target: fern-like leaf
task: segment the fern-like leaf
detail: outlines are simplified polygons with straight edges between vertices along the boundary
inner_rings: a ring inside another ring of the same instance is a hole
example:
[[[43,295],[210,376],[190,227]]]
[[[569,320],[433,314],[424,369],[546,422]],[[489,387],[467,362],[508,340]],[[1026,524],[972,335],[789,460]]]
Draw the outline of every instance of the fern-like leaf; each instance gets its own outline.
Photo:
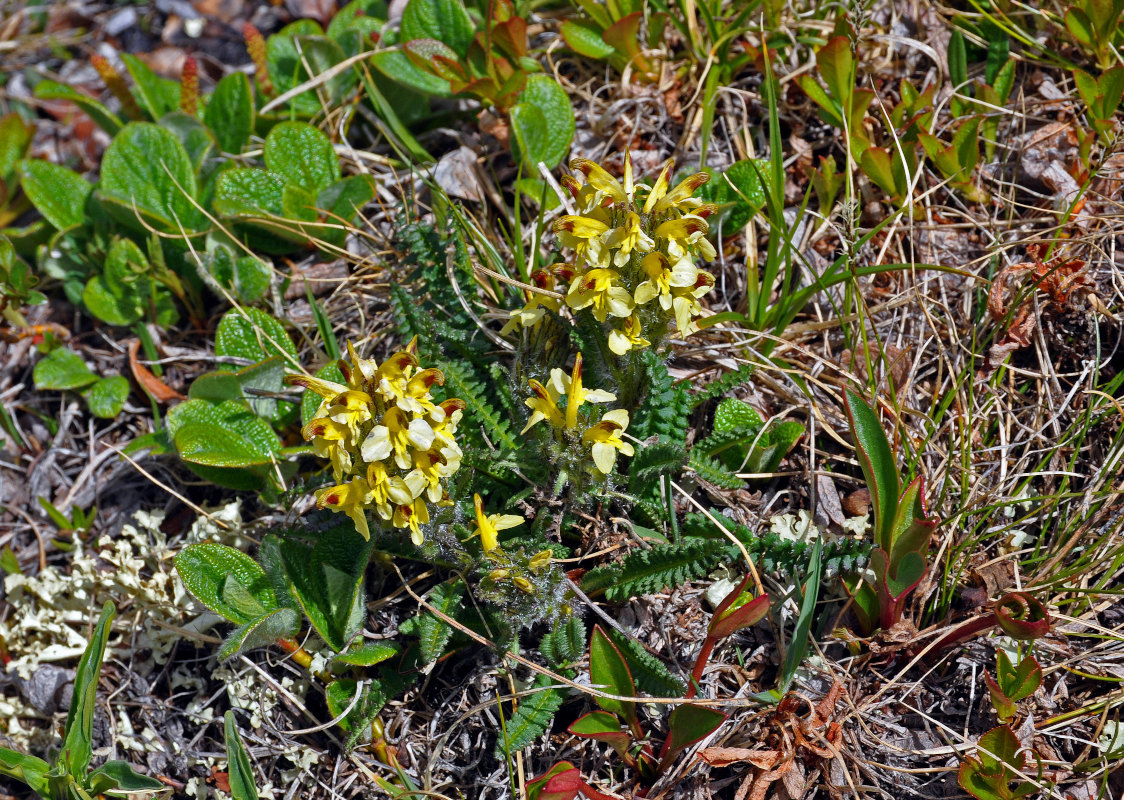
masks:
[[[698,449],[692,449],[688,465],[700,478],[723,489],[732,490],[745,488],[745,482],[716,460],[711,458]]]
[[[677,442],[661,441],[652,444],[644,444],[637,448],[629,467],[629,490],[635,495],[643,495],[652,489],[658,487],[660,477],[664,475],[675,476],[682,470],[687,457],[685,448]]]
[[[733,371],[725,374],[705,387],[691,398],[691,409],[696,408],[709,401],[723,396],[732,389],[747,384],[755,370],[753,365],[743,364]]]
[[[578,617],[572,616],[559,624],[555,629],[544,634],[539,646],[540,652],[551,667],[555,669],[562,669],[579,660],[584,653],[587,637],[585,623]]]
[[[453,628],[430,612],[425,612],[404,621],[400,627],[401,632],[418,637],[421,661],[427,665],[443,655],[453,633]],[[461,605],[465,590],[465,584],[458,579],[437,586],[430,594],[429,601],[432,606],[449,616],[454,616]]]
[[[675,386],[665,364],[660,357],[650,350],[645,350],[642,355],[648,386],[648,391],[636,412],[629,431],[641,440],[654,436],[660,436],[671,442],[685,442],[688,424],[689,400],[687,391],[679,386]]]
[[[799,574],[807,571],[812,550],[810,543],[784,539],[770,531],[763,534],[756,534],[748,528],[730,519],[721,518],[722,527],[737,538],[749,553],[766,571]],[[825,543],[821,555],[825,575],[849,574],[862,569],[868,560],[871,549],[871,543],[847,537]],[[713,521],[705,515],[693,513],[686,516],[682,525],[683,535],[694,541],[709,539],[729,542],[726,534],[719,530]],[[730,543],[726,554],[732,559],[739,558],[740,550]]]
[[[465,414],[467,418],[460,426],[473,436],[473,426],[478,426],[494,446],[513,451],[518,449],[519,444],[511,434],[510,426],[507,419],[493,408],[487,399],[488,392],[465,363],[457,361],[442,361],[437,364],[445,376],[444,390],[448,396],[461,398],[466,404]]]
[[[598,567],[583,576],[582,589],[586,594],[591,595],[603,592],[609,601],[618,602],[639,595],[652,593],[682,584],[705,574],[727,557],[725,543],[715,540],[696,539],[680,545],[660,545],[647,550],[634,550],[617,564]]]
[[[531,688],[540,690],[522,698],[515,712],[504,726],[503,735],[497,743],[495,751],[497,759],[508,758],[529,745],[543,734],[551,724],[565,697],[564,690],[546,687],[550,684],[550,680],[540,674]]]
[[[630,668],[631,674],[638,689],[650,695],[658,697],[671,697],[682,696],[686,688],[684,682],[673,674],[661,660],[647,651],[640,642],[611,628],[607,631],[609,636],[621,651]]]

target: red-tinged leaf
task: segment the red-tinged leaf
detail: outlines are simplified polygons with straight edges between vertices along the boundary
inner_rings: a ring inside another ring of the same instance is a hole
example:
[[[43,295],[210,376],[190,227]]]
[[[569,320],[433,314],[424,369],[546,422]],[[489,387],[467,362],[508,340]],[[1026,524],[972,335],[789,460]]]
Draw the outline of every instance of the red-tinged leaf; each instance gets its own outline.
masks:
[[[1015,716],[1017,709],[1015,702],[1005,694],[999,685],[989,674],[985,672],[984,678],[990,693],[992,706],[996,711],[999,719],[1003,722],[1010,722]]]
[[[769,612],[769,598],[768,593],[755,598],[747,588],[752,576],[747,575],[737,587],[729,593],[716,609],[708,630],[708,635],[713,638],[723,638],[731,635],[737,631],[756,624]]]
[[[664,758],[668,762],[684,749],[714,732],[728,718],[724,713],[698,705],[681,705],[674,709],[669,716],[669,728],[670,744]]]
[[[460,58],[454,50],[444,43],[434,39],[415,39],[405,43],[402,47],[403,51],[414,66],[438,76],[446,80],[462,79],[466,77],[460,63]]]
[[[630,697],[634,697],[636,693],[631,672],[626,661],[620,651],[605,633],[600,626],[596,626],[591,637],[590,652],[590,670],[592,683],[612,694]],[[595,697],[597,703],[603,710],[622,715],[632,725],[635,719],[635,703],[601,697]]]
[[[849,97],[854,91],[853,74],[853,57],[849,39],[844,36],[837,36],[824,45],[816,54],[817,66],[829,90],[837,101],[845,104],[845,98]]]
[[[492,31],[492,37],[493,45],[497,47],[507,55],[513,58],[518,59],[527,56],[527,44],[526,35],[527,25],[526,20],[520,17],[513,17],[495,25]]]
[[[923,555],[927,552],[930,539],[939,521],[937,517],[929,516],[925,496],[924,476],[919,476],[904,489],[899,501],[892,535],[891,564],[899,561],[906,552],[916,552]]]
[[[990,730],[981,736],[977,744],[978,750],[976,755],[986,772],[993,773],[1002,770],[1022,770],[1026,764],[1026,755],[1021,750],[1021,746],[1016,735],[1008,725],[1002,725]]]
[[[888,553],[892,550],[894,525],[900,485],[895,457],[876,413],[859,395],[848,389],[845,398],[845,406],[857,452],[874,508],[874,528],[877,545]]]
[[[1051,624],[1049,612],[1039,600],[1024,592],[1013,592],[1006,595],[996,603],[995,616],[997,623],[1010,637],[1021,640],[1033,640],[1047,635],[1050,631]]]
[[[556,783],[557,779],[570,775],[570,786],[575,776],[580,783],[581,779],[580,773],[573,764],[567,761],[562,761],[551,767],[546,773],[531,780],[527,786],[527,794],[528,800],[572,800],[580,790],[580,786],[573,786],[572,791],[567,795],[567,781]]]
[[[140,339],[133,339],[129,347],[129,362],[131,371],[135,379],[148,394],[158,403],[165,404],[186,399],[181,394],[168,386],[139,362],[138,355],[141,344]]]
[[[633,60],[634,67],[638,67],[643,59],[640,55],[639,28],[642,18],[642,12],[635,12],[622,18],[606,29],[602,35],[604,42],[612,47],[618,52]]]
[[[569,762],[563,761],[555,765],[546,773],[532,780],[527,787],[527,800],[574,800],[580,793],[590,800],[621,800],[618,796],[597,791],[588,785],[582,778],[579,770]]]
[[[1011,660],[1005,651],[1001,649],[998,654],[997,663],[997,682],[1006,696],[1016,702],[1031,696],[1042,685],[1043,673],[1041,667],[1033,657],[1029,655],[1024,656],[1017,665],[1012,664]]]
[[[699,757],[710,766],[723,767],[739,763],[748,763],[759,769],[766,770],[772,769],[780,760],[782,754],[776,750],[754,750],[743,748],[721,747],[712,747],[703,749],[698,752]]]
[[[617,716],[605,711],[593,711],[578,718],[567,729],[569,733],[579,737],[592,739],[607,744],[623,758],[628,750],[631,740],[628,734],[622,730],[621,724]]]

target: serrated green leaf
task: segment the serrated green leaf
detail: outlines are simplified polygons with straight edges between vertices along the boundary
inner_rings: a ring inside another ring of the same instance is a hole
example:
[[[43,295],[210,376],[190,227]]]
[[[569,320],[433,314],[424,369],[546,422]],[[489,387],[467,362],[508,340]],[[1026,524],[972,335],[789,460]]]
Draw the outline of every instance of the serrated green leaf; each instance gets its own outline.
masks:
[[[343,530],[330,536],[321,537],[312,548],[291,539],[280,542],[280,554],[295,597],[319,635],[335,652],[342,652],[359,631],[365,617],[364,592],[364,577],[372,544],[355,531]]]
[[[16,165],[23,190],[36,208],[56,230],[64,231],[83,225],[86,221],[85,205],[94,187],[78,174],[64,167],[41,160],[24,159]]]
[[[86,365],[80,356],[67,348],[59,348],[52,351],[35,365],[33,372],[33,378],[36,388],[42,390],[77,390],[90,385],[96,381],[97,377]]]
[[[204,121],[214,134],[217,141],[223,152],[231,154],[240,154],[254,129],[254,114],[253,95],[248,76],[244,73],[236,71],[223,77],[216,86],[203,112]]]
[[[402,632],[418,638],[420,643],[420,660],[425,664],[431,663],[443,655],[453,632],[449,625],[428,611],[424,611],[419,615],[404,621],[400,628]],[[443,583],[434,588],[428,598],[429,603],[446,615],[452,616],[457,613],[466,588],[464,582],[458,579]]]
[[[128,398],[130,387],[128,380],[124,376],[117,375],[98,379],[95,383],[80,392],[86,401],[90,411],[96,417],[110,419],[117,417]]]
[[[553,720],[554,715],[561,706],[565,696],[565,691],[548,687],[551,682],[547,677],[539,675],[531,689],[537,691],[520,699],[518,707],[515,712],[503,727],[503,735],[496,744],[495,753],[497,759],[509,758],[542,736]]]
[[[639,690],[656,697],[668,697],[681,696],[686,688],[684,682],[673,674],[661,660],[647,651],[640,642],[614,629],[610,629],[607,633],[623,655],[629,666],[634,682]]]
[[[281,322],[258,308],[249,307],[242,309],[233,309],[227,312],[220,321],[216,331],[215,355],[247,359],[252,362],[260,362],[278,355],[288,364],[299,364],[296,349]]]
[[[232,596],[229,588],[230,580],[238,583],[263,611],[271,611],[277,608],[277,599],[264,571],[251,557],[231,547],[210,542],[188,545],[175,556],[175,566],[185,587],[198,601],[211,611],[239,625],[251,622],[255,617],[229,602],[228,598]]]
[[[557,624],[556,628],[543,635],[539,647],[540,652],[552,668],[559,669],[566,667],[580,659],[584,653],[586,638],[586,630],[584,622],[578,616],[572,616]]]
[[[193,202],[197,189],[194,168],[184,147],[174,134],[152,123],[131,123],[119,132],[107,149],[102,162],[99,192],[108,203],[107,210],[123,223],[146,235],[150,226],[162,232],[179,234],[183,228],[190,232],[199,230],[206,226],[207,220]]]
[[[287,183],[296,184],[314,196],[341,178],[339,160],[328,137],[314,126],[301,122],[284,122],[275,125],[265,139],[263,155],[267,170],[285,177]]]

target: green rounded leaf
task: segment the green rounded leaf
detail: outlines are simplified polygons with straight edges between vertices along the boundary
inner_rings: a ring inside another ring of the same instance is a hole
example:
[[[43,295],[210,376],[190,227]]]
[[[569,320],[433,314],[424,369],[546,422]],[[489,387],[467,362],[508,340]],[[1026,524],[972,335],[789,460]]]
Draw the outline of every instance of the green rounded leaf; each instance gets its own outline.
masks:
[[[236,549],[213,542],[204,542],[187,546],[175,556],[175,566],[185,587],[206,608],[232,622],[245,625],[255,619],[237,599],[238,593],[230,589],[235,583],[258,603],[259,613],[277,608],[275,596],[264,571],[252,558]]]
[[[572,20],[565,20],[561,26],[561,33],[564,40],[569,47],[580,55],[595,59],[604,59],[614,54],[615,49],[604,41],[600,31],[588,23]]]
[[[206,225],[206,219],[193,203],[197,190],[194,167],[182,143],[170,132],[152,123],[130,123],[118,134],[107,149],[102,164],[99,192],[110,203],[108,210],[124,223],[143,233],[147,233],[144,222],[163,232],[179,233],[182,227],[188,231],[198,231]]]
[[[41,160],[23,159],[16,166],[24,191],[40,213],[60,232],[83,225],[86,221],[85,206],[93,187],[78,174],[64,167]]]
[[[537,174],[537,164],[542,161],[549,169],[558,165],[568,153],[575,129],[574,113],[567,94],[556,81],[545,75],[527,75],[525,89],[519,94],[519,101],[511,110],[510,117],[514,142],[525,171],[530,170]]]
[[[254,128],[254,111],[252,91],[248,76],[241,72],[232,72],[221,79],[215,88],[203,113],[203,120],[213,133],[224,153],[239,154],[249,140]]]
[[[234,309],[227,312],[220,321],[216,332],[215,355],[241,358],[258,363],[273,356],[282,356],[289,364],[298,364],[297,351],[281,322],[259,309],[252,308]]]
[[[167,417],[168,433],[180,458],[192,464],[224,468],[273,465],[280,450],[280,442],[268,423],[259,417],[244,402],[228,401],[216,404],[204,400],[192,399],[178,405],[169,412]]]
[[[460,57],[464,58],[475,35],[475,27],[461,0],[410,0],[403,11],[400,28],[400,41],[405,42],[416,39],[430,38],[443,42],[453,49]]]
[[[264,160],[267,169],[284,177],[287,183],[295,184],[315,195],[340,179],[341,175],[339,160],[328,137],[314,126],[301,122],[284,122],[275,126],[266,137],[264,147]]]
[[[129,395],[130,387],[128,380],[124,376],[117,375],[99,379],[92,385],[81,392],[91,412],[96,417],[109,419],[114,418],[120,413]]]
[[[37,363],[33,371],[33,378],[36,388],[42,390],[76,390],[88,386],[97,380],[97,376],[91,372],[81,357],[72,351],[64,348],[60,348],[53,351]]]

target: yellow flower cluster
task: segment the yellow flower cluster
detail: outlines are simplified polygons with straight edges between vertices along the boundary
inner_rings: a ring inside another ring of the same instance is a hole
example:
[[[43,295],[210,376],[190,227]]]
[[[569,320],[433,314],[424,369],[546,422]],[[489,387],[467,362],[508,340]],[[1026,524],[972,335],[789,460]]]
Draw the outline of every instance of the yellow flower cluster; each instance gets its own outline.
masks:
[[[524,402],[533,412],[522,434],[541,421],[548,421],[556,430],[575,431],[578,427],[578,410],[584,403],[604,403],[616,400],[616,396],[608,391],[585,389],[582,382],[582,357],[580,352],[576,357],[572,373],[568,376],[559,368],[551,370],[551,378],[545,386],[533,378],[529,382],[533,395]],[[600,421],[584,431],[581,438],[584,443],[590,445],[594,463],[601,472],[607,475],[612,471],[618,452],[630,457],[635,453],[632,445],[622,439],[621,435],[629,425],[629,413],[622,408],[606,412]],[[559,404],[564,395],[566,399],[564,411]]]
[[[599,322],[614,318],[607,343],[618,356],[651,344],[649,337],[662,337],[672,317],[682,337],[698,330],[696,320],[702,311],[699,299],[714,286],[714,276],[696,267],[696,257],[712,260],[717,253],[706,237],[709,227],[707,219],[717,208],[691,195],[710,178],[705,172],[692,175],[669,189],[674,162],[668,159],[652,187],[634,182],[631,158],[626,152],[623,185],[599,165],[587,159],[574,159],[569,168],[585,179],[565,175],[561,180],[573,196],[578,214],[560,217],[553,226],[561,244],[574,252],[573,263],[555,266],[554,276],[564,281],[564,304],[574,312],[588,308]],[[513,313],[503,332],[534,325],[543,317],[545,307],[557,312],[561,304],[555,299],[530,292],[527,306]],[[554,288],[547,273],[536,273],[537,288]]]
[[[431,387],[444,384],[444,376],[438,369],[421,369],[412,344],[379,365],[376,361],[360,358],[348,342],[348,359],[338,361],[346,385],[304,375],[288,375],[286,382],[306,388],[322,398],[322,403],[301,433],[319,456],[330,459],[336,484],[316,492],[318,507],[342,511],[351,517],[359,533],[369,539],[368,508],[397,528],[409,528],[413,542],[419,546],[424,539],[420,527],[430,519],[428,503],[449,504],[445,481],[458,470],[463,454],[454,437],[465,403],[456,397],[436,405],[430,394]]]

